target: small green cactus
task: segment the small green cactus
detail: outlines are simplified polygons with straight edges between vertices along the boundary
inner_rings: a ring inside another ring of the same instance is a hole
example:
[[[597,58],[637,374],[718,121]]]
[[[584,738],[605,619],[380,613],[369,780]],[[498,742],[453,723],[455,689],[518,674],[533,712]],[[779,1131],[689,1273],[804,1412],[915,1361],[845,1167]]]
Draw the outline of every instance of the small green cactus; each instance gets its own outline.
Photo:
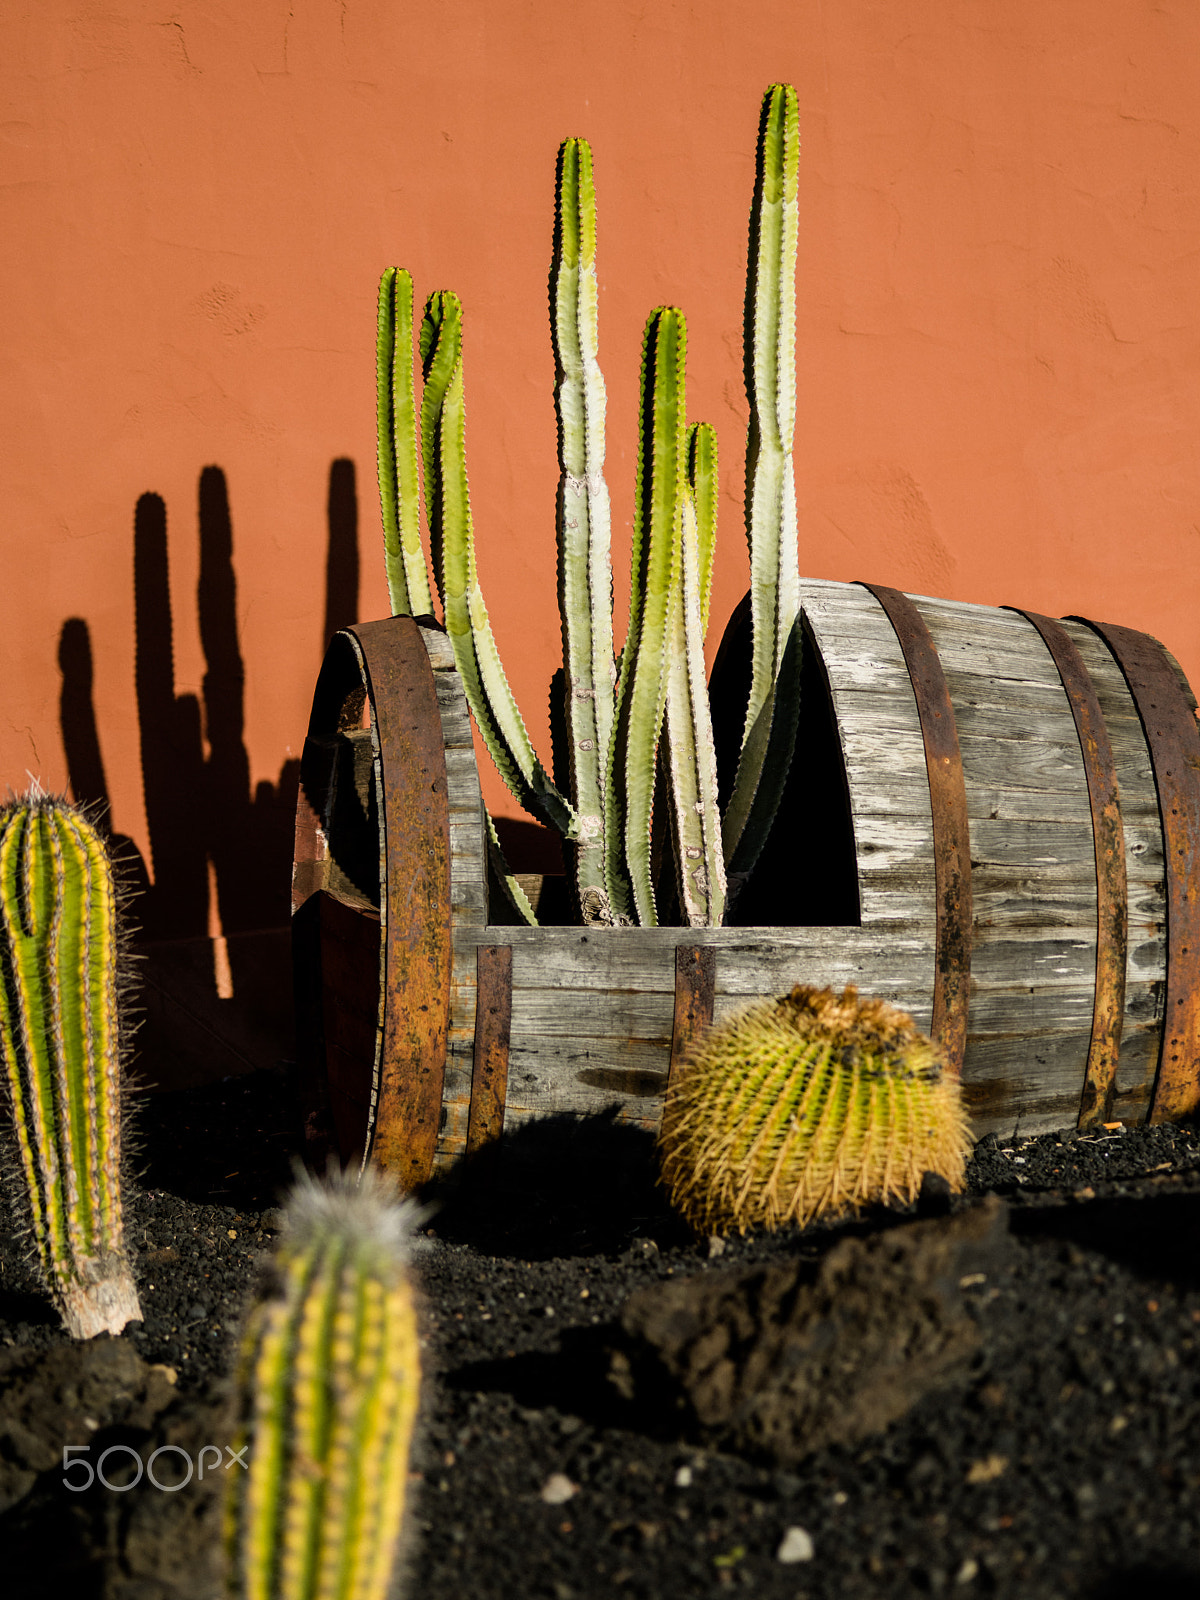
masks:
[[[101,1332],[117,1333],[141,1312],[123,1241],[121,1190],[122,1037],[119,1008],[117,898],[111,862],[103,839],[83,812],[35,786],[0,810],[0,1040],[9,1110],[32,1239],[43,1275],[73,1338],[89,1338]]]
[[[804,1225],[825,1212],[835,1213],[870,1201],[913,1200],[926,1170],[942,1175],[956,1191],[962,1188],[970,1139],[958,1080],[944,1072],[935,1046],[905,1013],[878,999],[859,1000],[853,986],[840,995],[799,985],[787,997],[755,1006],[704,1036],[668,1091],[659,1143],[663,1181],[677,1210],[701,1233],[716,1234],[758,1226]]]
[[[405,1505],[409,1453],[419,1397],[419,1350],[413,1293],[406,1272],[407,1245],[416,1214],[412,1205],[395,1201],[385,1179],[368,1167],[357,1184],[343,1173],[322,1184],[305,1176],[291,1194],[272,1284],[247,1317],[238,1377],[239,1433],[234,1448],[247,1447],[247,1471],[230,1474],[226,1498],[225,1539],[227,1591],[241,1600],[382,1600],[392,1589]]]

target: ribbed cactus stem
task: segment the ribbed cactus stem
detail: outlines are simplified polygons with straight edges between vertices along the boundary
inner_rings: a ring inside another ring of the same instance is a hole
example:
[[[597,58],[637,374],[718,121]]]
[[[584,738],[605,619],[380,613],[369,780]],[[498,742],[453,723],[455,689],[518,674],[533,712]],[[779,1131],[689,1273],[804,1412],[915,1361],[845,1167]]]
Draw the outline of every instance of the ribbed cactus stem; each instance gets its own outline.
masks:
[[[393,267],[384,272],[379,285],[377,331],[377,422],[378,472],[385,545],[385,566],[393,615],[427,615],[433,611],[420,528],[417,420],[413,375],[413,285],[409,272]]]
[[[246,1446],[247,1472],[230,1473],[227,1485],[225,1540],[228,1591],[239,1600],[380,1600],[391,1591],[404,1514],[409,1454],[419,1399],[419,1345],[413,1295],[405,1266],[413,1209],[392,1199],[385,1180],[368,1167],[356,1189],[349,1177],[300,1181],[289,1203],[271,1291],[252,1307],[246,1325],[237,1380],[240,1428],[235,1448]]]
[[[630,618],[618,684],[617,713],[606,791],[605,839],[607,888],[615,921],[655,926],[657,918],[651,871],[651,818],[657,751],[667,695],[667,655],[672,592],[681,557],[682,500],[685,478],[685,425],[686,321],[678,308],[661,307],[652,312],[644,331],[638,459],[632,548]]]
[[[32,1237],[42,1272],[73,1338],[118,1331],[142,1315],[123,1242],[121,1187],[121,1040],[119,1023],[117,910],[112,868],[103,839],[81,811],[36,789],[0,810],[0,909],[3,981],[0,985],[0,1046]]]
[[[686,480],[681,487],[680,559],[672,583],[667,658],[667,692],[665,733],[672,825],[682,920],[690,926],[720,926],[725,908],[726,885],[718,795],[716,756],[705,673],[703,646],[715,529],[716,438],[708,424],[697,424],[688,430]]]
[[[750,872],[770,830],[792,762],[799,711],[800,607],[793,455],[796,391],[795,360],[795,276],[797,255],[799,146],[797,95],[792,85],[776,84],[764,97],[758,152],[758,178],[751,224],[746,361],[750,406],[747,454],[747,528],[751,567],[752,679],[737,773],[724,820],[725,858],[733,875]]]
[[[674,1206],[702,1233],[799,1223],[871,1201],[914,1199],[926,1170],[945,1177],[953,1189],[962,1189],[970,1140],[959,1082],[943,1071],[937,1050],[906,1014],[880,1000],[859,1000],[853,987],[839,995],[798,985],[788,997],[756,1006],[708,1033],[683,1065],[668,1092],[660,1136],[662,1176]]]
[[[440,586],[446,627],[469,704],[490,755],[511,792],[521,804],[570,839],[576,835],[576,815],[571,805],[557,790],[536,754],[501,663],[477,573],[465,450],[465,415],[461,301],[450,291],[438,291],[427,300],[420,332],[420,350],[424,380],[421,414],[422,452],[435,573]]]
[[[614,717],[615,671],[613,654],[610,501],[604,477],[606,390],[598,359],[598,289],[596,269],[596,207],[590,148],[584,139],[567,139],[559,151],[555,251],[551,275],[552,331],[558,374],[556,401],[559,424],[559,599],[567,688],[566,708],[571,766],[571,791],[578,818],[575,859],[577,889],[585,921],[609,921],[605,885],[603,833],[604,785]]]

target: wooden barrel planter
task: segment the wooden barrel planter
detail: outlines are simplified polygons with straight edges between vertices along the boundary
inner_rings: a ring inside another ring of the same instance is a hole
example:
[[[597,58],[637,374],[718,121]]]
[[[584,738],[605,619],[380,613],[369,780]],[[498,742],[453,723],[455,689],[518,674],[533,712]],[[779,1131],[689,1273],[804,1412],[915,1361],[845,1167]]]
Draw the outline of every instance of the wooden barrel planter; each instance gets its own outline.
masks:
[[[1195,700],[1177,664],[1153,638],[1121,627],[904,595],[878,586],[808,581],[802,586],[807,660],[798,755],[771,845],[740,906],[760,922],[717,929],[502,926],[490,921],[484,826],[469,714],[448,641],[433,620],[398,618],[351,628],[333,638],[317,686],[302,765],[294,874],[293,923],[301,1062],[314,1148],[377,1161],[410,1189],[537,1118],[603,1112],[655,1132],[671,1068],[700,1024],[800,982],[856,986],[908,1009],[961,1073],[976,1133],[1184,1119],[1200,1107],[1200,753]]]

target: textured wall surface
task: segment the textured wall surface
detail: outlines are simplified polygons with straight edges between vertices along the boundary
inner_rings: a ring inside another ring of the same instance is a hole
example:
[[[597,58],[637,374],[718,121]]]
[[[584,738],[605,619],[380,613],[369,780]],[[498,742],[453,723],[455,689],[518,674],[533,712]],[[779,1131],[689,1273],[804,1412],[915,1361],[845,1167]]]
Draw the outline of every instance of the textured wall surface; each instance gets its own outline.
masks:
[[[724,479],[713,640],[747,581],[740,508],[745,419],[740,328],[758,100],[773,79],[797,84],[802,137],[797,464],[803,570],[953,597],[1095,616],[1155,632],[1200,683],[1196,606],[1200,574],[1200,99],[1200,8],[1152,1],[743,0],[512,0],[254,0],[45,0],[0,18],[3,362],[0,785],[22,786],[26,772],[112,803],[114,826],[137,844],[158,885],[144,912],[151,932],[186,934],[214,926],[213,883],[227,929],[266,925],[284,916],[292,772],[327,626],[386,610],[374,478],[374,286],[385,263],[408,265],[420,295],[453,286],[466,302],[468,441],[482,578],[511,679],[543,749],[547,681],[558,654],[554,559],[555,433],[546,292],[556,147],[567,133],[593,141],[600,209],[601,355],[608,383],[618,627],[623,632],[640,330],[650,307],[672,301],[690,314],[690,412],[717,425]]]

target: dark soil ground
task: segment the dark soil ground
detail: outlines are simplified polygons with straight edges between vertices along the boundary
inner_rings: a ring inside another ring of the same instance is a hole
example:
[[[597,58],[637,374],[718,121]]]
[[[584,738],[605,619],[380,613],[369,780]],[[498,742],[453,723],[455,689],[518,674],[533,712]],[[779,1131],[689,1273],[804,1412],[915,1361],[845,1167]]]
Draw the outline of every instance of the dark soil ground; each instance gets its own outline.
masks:
[[[1172,1127],[983,1142],[956,1214],[990,1190],[1006,1200],[1011,1248],[950,1291],[977,1327],[970,1358],[881,1433],[826,1445],[796,1460],[744,1459],[639,1386],[625,1399],[609,1379],[629,1294],[686,1278],[803,1259],[812,1271],[842,1238],[869,1239],[950,1207],[932,1192],[923,1208],[877,1212],[852,1223],[712,1244],[690,1238],[665,1210],[653,1183],[649,1141],[605,1122],[547,1127],[508,1152],[508,1163],[437,1199],[413,1262],[423,1288],[428,1386],[413,1474],[407,1565],[409,1592],[423,1600],[579,1600],[615,1595],[661,1600],[739,1591],[782,1600],[923,1595],[1174,1599],[1200,1596],[1200,1135]],[[0,1593],[8,1600],[63,1596],[161,1600],[214,1594],[222,1471],[211,1464],[229,1434],[223,1403],[241,1306],[270,1249],[297,1139],[286,1076],[262,1074],[145,1102],[140,1111],[142,1177],[129,1188],[129,1232],[146,1320],[118,1339],[69,1344],[10,1231],[0,1244]],[[125,1481],[165,1442],[178,1448],[155,1468],[163,1483],[211,1444],[207,1476],[174,1492]],[[62,1447],[91,1445],[88,1463],[117,1443],[106,1477],[78,1494],[63,1485]]]

